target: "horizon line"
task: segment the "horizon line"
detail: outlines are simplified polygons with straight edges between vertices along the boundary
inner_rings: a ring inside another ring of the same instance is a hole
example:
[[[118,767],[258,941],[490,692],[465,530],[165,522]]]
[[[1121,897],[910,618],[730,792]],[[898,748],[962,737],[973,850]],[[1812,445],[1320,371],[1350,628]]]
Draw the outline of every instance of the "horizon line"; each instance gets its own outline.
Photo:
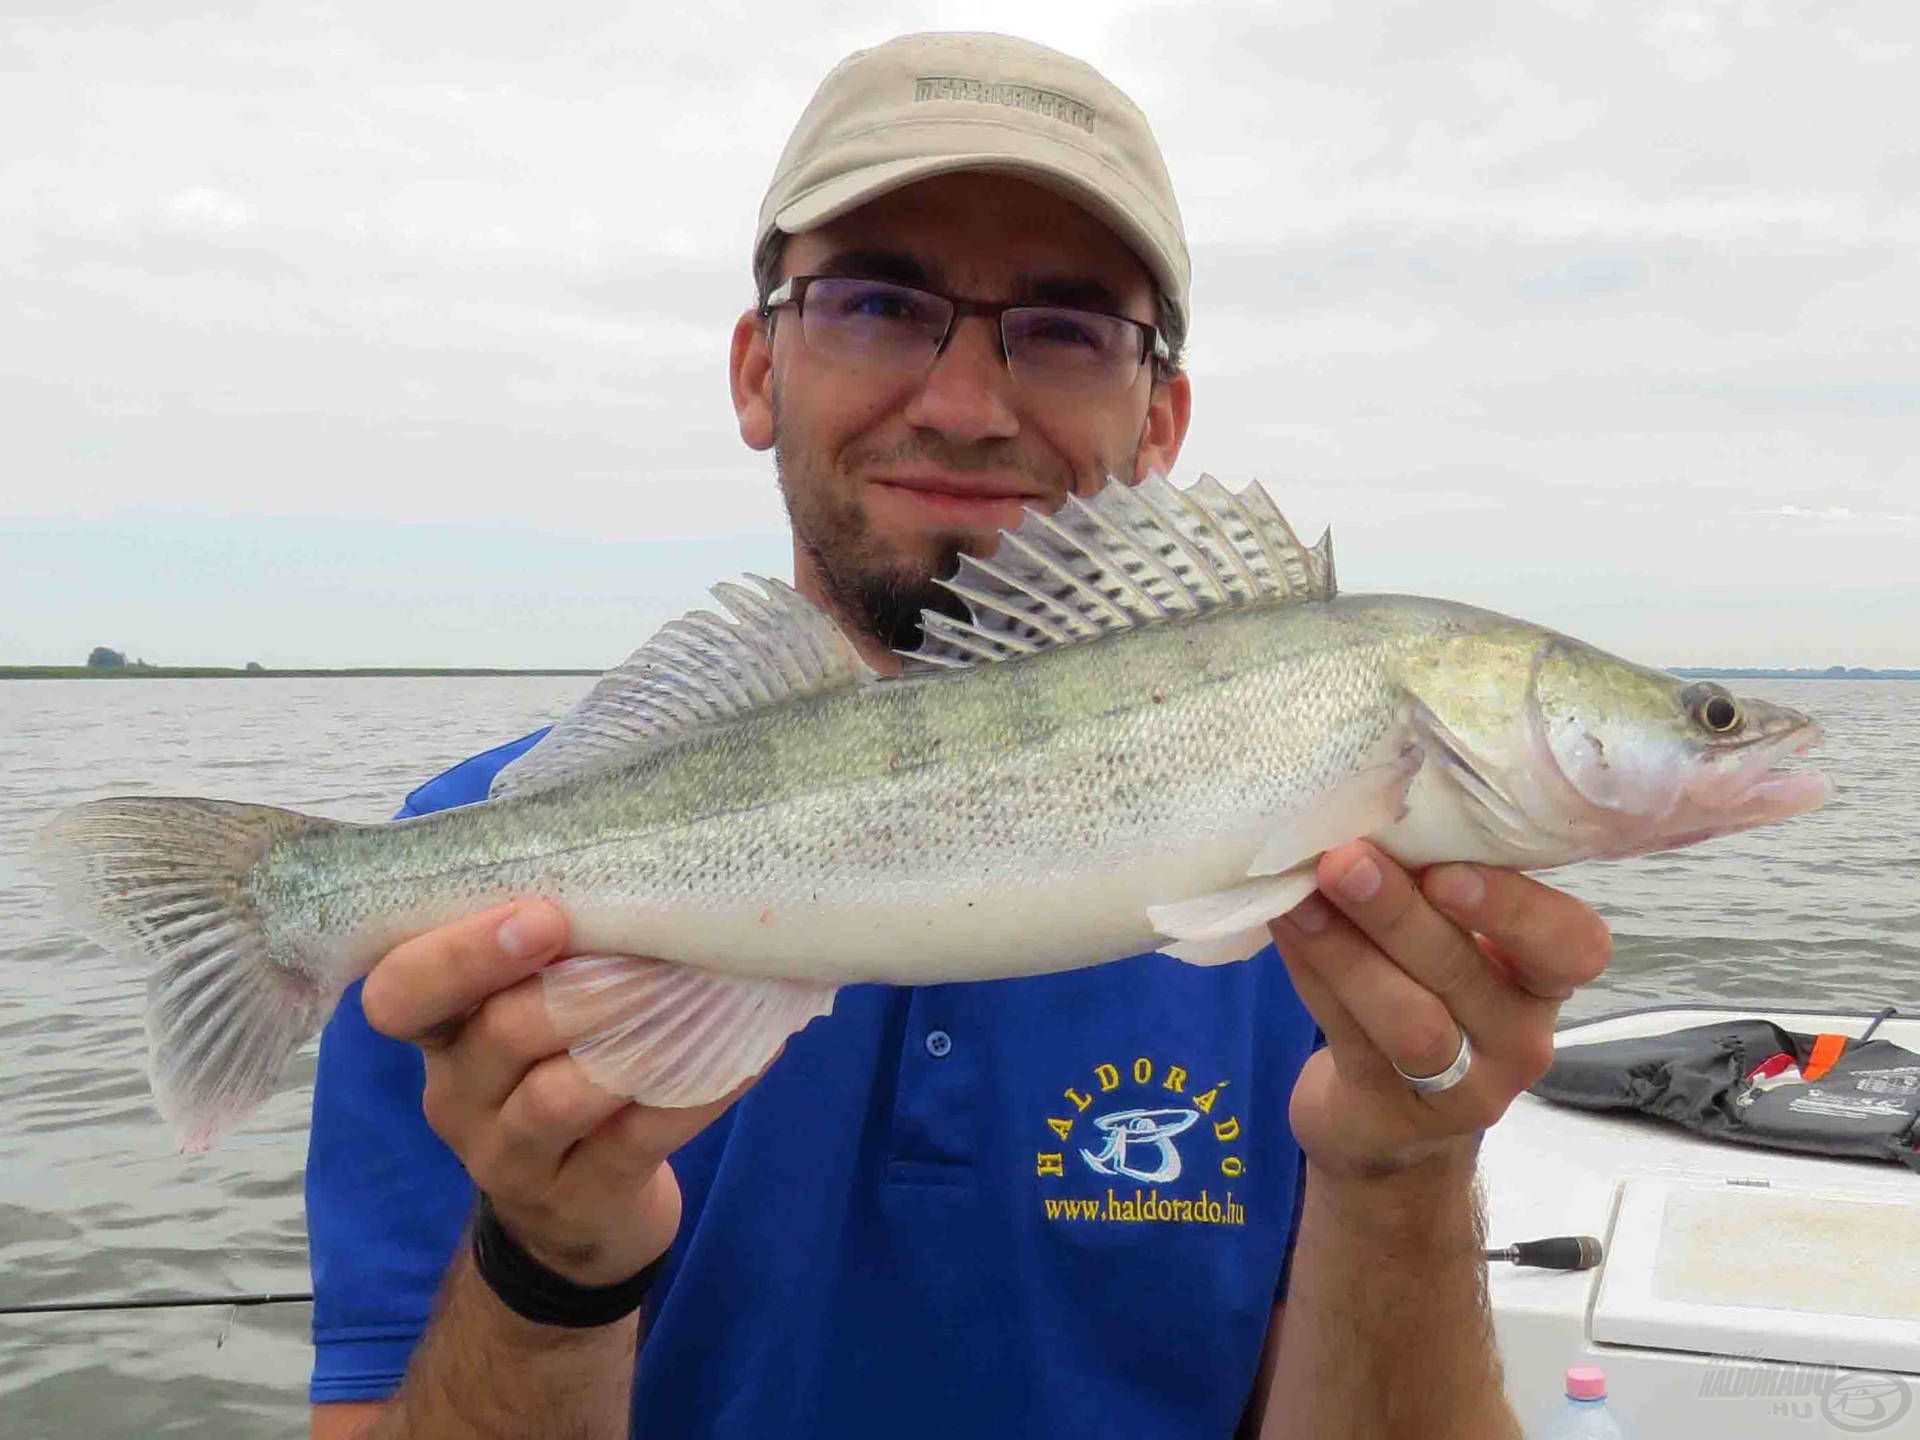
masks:
[[[607,674],[612,667],[401,666],[363,666],[240,667],[130,663],[122,666],[0,665],[0,680],[52,679],[229,678],[254,679],[289,678],[386,678],[589,677]],[[1920,666],[1849,666],[1836,663],[1823,666],[1663,666],[1668,673],[1681,678],[1920,678]]]

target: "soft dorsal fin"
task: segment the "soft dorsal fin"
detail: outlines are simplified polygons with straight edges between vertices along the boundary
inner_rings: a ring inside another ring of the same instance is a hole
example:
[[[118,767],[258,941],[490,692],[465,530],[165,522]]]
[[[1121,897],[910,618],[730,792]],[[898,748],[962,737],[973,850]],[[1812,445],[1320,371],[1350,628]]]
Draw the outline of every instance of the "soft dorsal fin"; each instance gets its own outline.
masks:
[[[699,610],[667,624],[617,669],[612,670],[539,743],[495,776],[491,798],[538,787],[626,756],[665,735],[724,720],[801,696],[854,686],[876,675],[826,613],[782,582],[749,575],[755,589],[725,581],[711,589],[731,618]]]
[[[1331,599],[1336,592],[1330,534],[1305,547],[1257,482],[1235,495],[1209,474],[1183,492],[1156,473],[1135,487],[1113,479],[1091,499],[1072,497],[1051,517],[1031,511],[1016,530],[1006,531],[990,559],[962,556],[956,576],[943,584],[969,606],[970,622],[929,610],[923,614],[924,645],[908,659],[950,668],[1006,659],[1145,624],[1252,604]]]

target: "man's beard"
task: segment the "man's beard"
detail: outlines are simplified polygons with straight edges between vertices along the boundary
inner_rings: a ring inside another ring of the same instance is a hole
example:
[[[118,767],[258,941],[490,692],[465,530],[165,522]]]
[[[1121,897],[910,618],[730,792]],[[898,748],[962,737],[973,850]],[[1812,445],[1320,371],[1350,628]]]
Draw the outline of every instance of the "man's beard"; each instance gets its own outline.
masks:
[[[954,576],[963,547],[957,539],[949,544],[943,537],[940,561],[933,578],[919,579],[904,575],[872,572],[855,580],[851,600],[868,631],[895,652],[912,652],[923,642],[923,613],[930,610],[964,620],[970,616],[967,605],[937,580]]]
[[[810,562],[823,588],[823,598],[843,624],[855,625],[894,651],[911,652],[922,644],[922,612],[931,611],[965,621],[970,614],[967,604],[938,581],[955,576],[962,553],[990,553],[997,541],[960,531],[933,534],[923,540],[922,558],[893,553],[873,531],[864,508],[861,482],[846,490],[837,485],[843,474],[832,458],[795,445],[783,431],[778,393],[773,398],[775,468],[797,546]],[[1033,489],[1062,500],[1074,489],[1072,471],[1047,476],[1009,455],[952,449],[932,438],[885,452],[850,451],[840,456],[845,475],[857,475],[865,465],[927,459],[956,472],[990,469],[1019,471],[1033,482]],[[1144,434],[1144,424],[1124,471],[1131,475]]]
[[[938,582],[957,573],[959,558],[975,542],[960,533],[931,536],[925,569],[884,553],[856,499],[826,496],[790,482],[788,468],[776,445],[776,464],[795,539],[819,578],[829,607],[846,623],[856,625],[890,649],[909,653],[922,643],[922,611],[933,610],[965,621],[969,613],[964,602]]]

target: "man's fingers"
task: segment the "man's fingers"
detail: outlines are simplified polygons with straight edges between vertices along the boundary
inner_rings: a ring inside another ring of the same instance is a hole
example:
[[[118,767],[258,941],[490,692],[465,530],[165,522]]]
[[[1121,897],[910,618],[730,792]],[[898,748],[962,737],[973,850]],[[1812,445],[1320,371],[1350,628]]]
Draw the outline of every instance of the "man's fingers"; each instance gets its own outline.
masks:
[[[602,1122],[596,1130],[579,1140],[563,1162],[571,1177],[591,1172],[602,1178],[598,1184],[627,1183],[643,1175],[693,1138],[729,1108],[754,1081],[748,1080],[719,1100],[702,1105],[679,1108],[659,1108],[629,1104]]]
[[[534,973],[561,951],[568,927],[564,912],[548,901],[529,899],[510,902],[409,939],[388,953],[366,978],[361,1001],[370,1025],[385,1035],[423,1045],[442,1043],[446,1028],[461,1021],[487,998]]]
[[[1315,878],[1320,890],[1271,926],[1297,990],[1328,1036],[1329,1057],[1314,1057],[1297,1084],[1289,1114],[1297,1137],[1316,1162],[1363,1176],[1402,1167],[1493,1124],[1553,1060],[1553,1020],[1561,997],[1598,973],[1606,958],[1606,928],[1584,903],[1520,875],[1468,865],[1438,866],[1419,882],[1372,845],[1351,841],[1319,857]],[[1457,1082],[1443,1091],[1416,1091],[1403,1077],[1432,1077],[1448,1070],[1470,1038],[1474,1060]]]
[[[1456,1089],[1421,1097],[1428,1106],[1470,1118],[1532,1082],[1551,1059],[1551,1026],[1557,1002],[1540,996],[1520,981],[1539,983],[1540,961],[1530,955],[1516,962],[1512,952],[1544,935],[1563,938],[1582,929],[1587,907],[1530,880],[1511,890],[1487,883],[1478,894],[1454,894],[1455,904],[1474,913],[1450,915],[1439,909],[1405,871],[1365,841],[1336,847],[1322,857],[1316,874],[1325,895],[1305,902],[1282,923],[1294,931],[1283,939],[1332,991],[1385,1060],[1407,1075],[1428,1076],[1444,1072],[1457,1057],[1463,1037],[1471,1038],[1478,1057],[1468,1079]],[[1549,974],[1571,974],[1588,961],[1559,958],[1545,961]],[[1507,873],[1451,866],[1491,880],[1524,879]],[[1492,931],[1492,956],[1475,939],[1483,928]]]
[[[1325,903],[1312,895],[1291,912],[1268,923],[1279,954],[1300,997],[1336,1056],[1350,1053],[1360,1055],[1373,1048],[1372,1041],[1336,995],[1332,986],[1306,959],[1306,946],[1300,942],[1303,912],[1314,923],[1323,924],[1330,918]],[[1308,907],[1319,906],[1317,915]]]
[[[1544,1000],[1561,1001],[1602,973],[1612,954],[1610,929],[1598,913],[1579,899],[1517,872],[1466,865],[1446,865],[1431,868],[1422,879],[1421,890],[1435,906],[1458,926],[1485,936],[1512,984]]]
[[[493,1117],[480,1131],[482,1152],[472,1167],[485,1189],[518,1191],[555,1184],[607,1195],[644,1177],[732,1105],[759,1077],[749,1078],[716,1102],[691,1107],[649,1107],[601,1087],[553,1035],[538,980],[530,980],[485,1004],[454,1047],[430,1064],[429,1089],[433,1089],[432,1067],[443,1058],[448,1072],[491,1065],[502,1075],[514,1067],[500,1059],[528,1041],[495,1033],[490,1043],[480,1038],[491,1014],[526,1006],[530,1023],[525,1029],[551,1037],[551,1048],[516,1071],[500,1101],[472,1103],[466,1093],[460,1098],[471,1112]],[[459,1083],[471,1086],[471,1076],[462,1073]]]
[[[1321,858],[1316,874],[1323,892],[1373,944],[1424,989],[1439,997],[1447,1009],[1474,1028],[1484,1024],[1496,1025],[1509,1018],[1498,981],[1467,933],[1432,906],[1405,871],[1363,840],[1336,847]],[[1440,1061],[1440,1069],[1453,1058],[1451,1052]]]
[[[1339,1067],[1357,1080],[1385,1078],[1393,1065],[1410,1074],[1433,1074],[1445,1069],[1458,1052],[1461,1029],[1442,1002],[1391,961],[1351,923],[1313,895],[1274,925],[1277,943],[1304,1001],[1320,1023]]]
[[[489,1112],[502,1109],[532,1068],[551,1057],[566,1054],[567,1047],[552,1023],[541,978],[535,974],[486,999],[453,1029],[429,1064],[429,1088],[444,1087],[464,1105]]]
[[[629,1098],[608,1092],[593,1082],[577,1060],[563,1052],[549,1055],[522,1073],[499,1109],[497,1129],[499,1152],[493,1162],[544,1180],[556,1173],[573,1147],[623,1110],[634,1108]]]

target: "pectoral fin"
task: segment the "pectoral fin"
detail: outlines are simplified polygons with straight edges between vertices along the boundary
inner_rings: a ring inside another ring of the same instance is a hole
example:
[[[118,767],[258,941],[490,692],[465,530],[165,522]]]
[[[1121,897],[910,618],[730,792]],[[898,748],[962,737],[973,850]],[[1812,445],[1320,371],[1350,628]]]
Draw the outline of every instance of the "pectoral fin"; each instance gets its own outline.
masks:
[[[1161,952],[1192,964],[1209,965],[1228,963],[1250,957],[1270,941],[1264,922],[1292,908],[1316,887],[1310,865],[1283,874],[1260,877],[1226,889],[1184,901],[1149,906],[1146,915],[1159,933],[1175,943],[1159,946]]]
[[[1162,952],[1192,964],[1215,965],[1251,957],[1270,940],[1265,923],[1293,908],[1316,889],[1315,864],[1320,852],[1386,827],[1404,814],[1407,790],[1422,761],[1422,750],[1410,744],[1388,761],[1366,767],[1280,821],[1249,867],[1249,880],[1193,899],[1148,906],[1147,917],[1159,934],[1173,942],[1159,947]]]
[[[1251,958],[1271,942],[1270,932],[1263,926],[1213,939],[1200,939],[1171,942],[1159,947],[1159,952],[1189,964],[1204,966],[1213,966],[1232,963]]]
[[[1404,815],[1408,790],[1423,761],[1424,753],[1418,745],[1408,745],[1387,761],[1360,770],[1280,821],[1249,866],[1247,874],[1255,876],[1281,874],[1312,863],[1323,851],[1387,827]]]

